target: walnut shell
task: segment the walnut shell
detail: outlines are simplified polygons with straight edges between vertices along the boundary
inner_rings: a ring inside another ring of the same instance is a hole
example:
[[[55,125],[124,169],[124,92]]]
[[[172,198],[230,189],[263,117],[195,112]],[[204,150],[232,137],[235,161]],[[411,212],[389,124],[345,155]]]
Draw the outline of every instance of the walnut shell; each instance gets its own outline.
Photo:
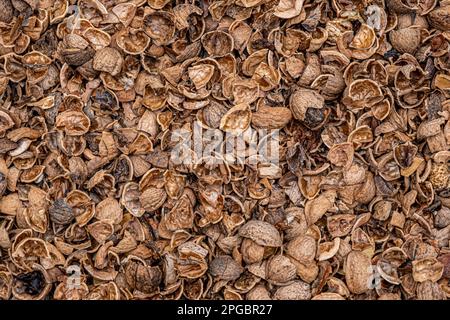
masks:
[[[444,5],[433,10],[427,15],[428,19],[428,20],[433,27],[440,30],[447,31],[450,29],[450,5]]]
[[[267,280],[275,284],[280,285],[284,284],[292,280],[296,277],[297,273],[296,272],[296,268],[289,258],[283,255],[276,255],[271,258],[268,263],[267,268]]]
[[[292,118],[292,113],[288,108],[282,107],[271,107],[261,106],[257,112],[253,112],[251,121],[253,126],[257,128],[270,129],[280,129],[286,126]]]
[[[413,277],[415,281],[419,282],[423,282],[429,280],[435,282],[439,280],[442,276],[444,271],[444,264],[439,261],[435,258],[426,258],[419,260],[415,260],[412,262],[413,270]]]
[[[429,178],[429,180],[435,189],[440,189],[448,187],[450,179],[449,169],[447,164],[445,163],[440,164],[436,163],[434,163],[431,170]]]
[[[215,30],[217,31],[212,31],[207,33],[202,36],[201,41],[203,46],[210,56],[215,57],[222,57],[229,53],[233,51],[234,47],[234,40],[232,36],[228,33],[221,31]]]
[[[249,238],[259,245],[263,246],[272,247],[279,247],[282,245],[282,241],[280,235],[278,231],[274,226],[267,222],[256,220],[249,221],[239,229],[239,235],[245,238]]]
[[[77,111],[65,111],[57,115],[55,124],[56,128],[64,130],[67,135],[74,136],[78,136],[83,135],[88,132],[91,124],[90,120],[83,112]]]
[[[408,53],[413,54],[421,43],[421,32],[419,28],[410,27],[398,30],[394,30],[389,33],[389,36],[393,47],[398,51],[402,53]]]
[[[55,200],[49,209],[49,217],[51,221],[57,224],[65,225],[71,223],[74,218],[74,213],[71,207],[67,204],[65,200],[61,198]]]
[[[359,251],[351,251],[347,256],[344,267],[346,281],[348,288],[352,293],[357,294],[361,294],[369,290],[369,286],[371,282],[372,270],[371,262],[368,256],[363,253]]]
[[[175,33],[174,17],[172,13],[161,11],[156,11],[145,16],[143,23],[143,29],[146,34],[159,46],[166,45],[171,41]]]
[[[95,217],[101,221],[109,221],[114,224],[118,224],[122,221],[123,215],[123,210],[120,206],[118,201],[112,197],[108,197],[97,204],[95,212]]]
[[[291,96],[289,105],[293,115],[295,119],[300,120],[305,120],[306,114],[309,109],[319,109],[323,108],[324,104],[324,98],[317,92],[313,90],[301,88],[295,91]]]
[[[100,50],[104,48],[109,46],[111,42],[111,36],[107,33],[101,30],[94,28],[89,28],[83,32],[83,37],[88,40],[92,48],[96,50]],[[107,54],[111,54],[106,52],[105,52]]]
[[[311,299],[311,290],[310,285],[304,282],[300,281],[296,281],[291,284],[278,288],[276,292],[274,293],[273,298],[275,300],[307,300]]]
[[[244,270],[232,257],[226,255],[222,255],[217,257],[212,260],[209,267],[209,271],[214,277],[218,277],[219,279],[228,280],[236,280],[241,275]]]
[[[275,9],[274,14],[276,16],[283,19],[288,19],[293,18],[299,15],[300,14],[303,7],[303,0],[280,0],[280,1]]]
[[[268,291],[264,286],[260,285],[258,285],[248,292],[246,298],[249,300],[271,300],[270,295]]]
[[[151,187],[145,190],[144,190],[140,196],[140,201],[142,205],[142,208],[150,212],[158,210],[164,203],[166,201],[167,195],[167,194],[164,189],[152,188]]]
[[[311,262],[316,258],[317,242],[313,237],[306,235],[303,236],[299,236],[295,238],[288,243],[286,247],[286,253],[291,257],[295,259],[300,262],[306,263]]]
[[[242,241],[241,248],[242,255],[245,262],[245,263],[250,264],[256,263],[262,261],[264,256],[264,246],[261,246],[257,244],[252,240],[250,238],[246,238]]]
[[[123,58],[120,52],[112,47],[107,47],[96,51],[93,61],[93,66],[94,70],[106,72],[114,76],[120,73],[123,63]]]
[[[318,221],[328,210],[332,208],[337,195],[336,191],[332,190],[328,190],[319,195],[318,197],[312,200],[308,200],[305,205],[305,214],[308,224],[311,225]]]
[[[128,54],[135,55],[142,54],[146,50],[150,43],[150,39],[143,31],[137,30],[130,31],[126,32],[125,31],[118,34],[116,40],[117,44],[124,52]]]
[[[0,3],[0,21],[6,23],[10,23],[14,16],[14,8],[12,4],[11,5],[11,0],[5,0]]]
[[[240,104],[231,108],[222,118],[220,122],[220,129],[226,132],[228,132],[236,135],[241,133],[247,129],[250,126],[252,113],[251,113],[249,105],[245,104]]]

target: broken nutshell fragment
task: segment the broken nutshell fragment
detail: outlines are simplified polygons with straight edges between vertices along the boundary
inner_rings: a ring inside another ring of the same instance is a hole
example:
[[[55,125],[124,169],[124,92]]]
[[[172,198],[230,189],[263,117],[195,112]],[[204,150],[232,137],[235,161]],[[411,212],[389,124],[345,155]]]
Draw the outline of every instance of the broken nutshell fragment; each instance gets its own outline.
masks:
[[[93,59],[93,69],[99,71],[106,72],[112,75],[112,76],[116,76],[121,71],[123,62],[123,58],[120,52],[116,49],[109,47],[107,47],[96,51],[95,55]]]
[[[356,294],[360,294],[364,293],[369,290],[370,278],[372,275],[371,263],[369,257],[361,251],[351,251],[346,257],[344,269],[345,273],[346,282],[349,289],[352,293]]]
[[[75,217],[73,211],[73,210],[67,203],[64,199],[60,198],[58,200],[57,198],[49,208],[49,217],[51,221],[57,224],[64,225],[70,224],[74,218]]]
[[[19,300],[40,300],[44,298],[49,292],[51,288],[51,284],[47,282],[48,276],[43,274],[48,272],[40,269],[34,271],[26,273],[22,273],[15,276],[13,281],[12,288],[12,292],[13,296]]]
[[[283,244],[279,232],[274,226],[267,222],[256,220],[252,220],[243,225],[239,230],[239,234],[241,237],[248,238],[252,240],[257,244],[262,246],[273,247],[279,247]]]
[[[243,269],[233,258],[229,256],[223,255],[224,256],[219,256],[215,258],[211,262],[209,267],[209,271],[213,276],[223,280],[236,280],[240,276],[243,271]]]
[[[278,4],[275,9],[274,14],[275,15],[280,18],[287,19],[293,18],[299,15],[301,12],[303,5],[304,0],[280,0]]]
[[[251,120],[252,113],[251,113],[249,105],[245,104],[240,104],[231,108],[222,118],[220,122],[220,129],[224,131],[224,132],[228,132],[236,135],[241,133],[245,131],[249,127]]]
[[[450,1],[243,0],[233,1],[108,0],[50,1],[24,0],[0,0],[0,299],[226,299],[328,300],[449,299],[450,181],[450,61],[449,57]]]
[[[253,112],[252,117],[251,123],[255,128],[274,129],[278,129],[282,128],[290,122],[292,118],[292,113],[288,108],[282,107],[272,107],[260,106],[257,112]]]
[[[130,258],[128,262],[125,267],[124,271],[126,283],[131,290],[137,290],[145,294],[157,293],[155,291],[162,279],[162,273],[159,267],[155,266],[148,266],[142,259],[135,257],[137,258]]]

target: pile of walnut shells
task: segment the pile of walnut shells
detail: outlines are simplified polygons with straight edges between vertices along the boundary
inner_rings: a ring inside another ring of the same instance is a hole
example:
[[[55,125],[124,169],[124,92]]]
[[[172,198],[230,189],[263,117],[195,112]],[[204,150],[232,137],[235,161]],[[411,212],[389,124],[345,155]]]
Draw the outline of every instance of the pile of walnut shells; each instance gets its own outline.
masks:
[[[0,299],[372,299],[449,299],[450,288],[450,0],[318,0],[0,0]],[[174,144],[171,135],[176,130],[191,130],[198,120],[204,127],[234,134],[250,129],[279,129],[280,168],[244,163],[179,165],[170,156]]]

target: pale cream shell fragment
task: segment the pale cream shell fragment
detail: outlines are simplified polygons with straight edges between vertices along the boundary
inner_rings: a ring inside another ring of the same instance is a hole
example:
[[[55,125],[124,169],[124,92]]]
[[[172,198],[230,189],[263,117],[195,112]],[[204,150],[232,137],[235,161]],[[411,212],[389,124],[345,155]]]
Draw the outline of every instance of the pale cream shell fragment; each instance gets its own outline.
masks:
[[[104,48],[109,46],[111,42],[111,36],[107,33],[101,30],[94,28],[89,28],[83,32],[83,37],[88,40],[91,46],[96,50],[100,50]]]
[[[129,24],[130,24],[134,17],[136,13],[136,5],[132,3],[121,3],[112,8],[112,12],[116,15],[126,28]]]
[[[124,187],[122,192],[121,203],[133,216],[140,217],[145,213],[145,210],[143,209],[139,200],[140,194],[139,190],[139,186],[138,184],[133,182],[128,182]]]
[[[196,88],[196,89],[200,89],[204,87],[207,84],[214,74],[214,66],[209,64],[198,64],[196,65],[188,68],[188,74],[191,80],[194,84]]]

